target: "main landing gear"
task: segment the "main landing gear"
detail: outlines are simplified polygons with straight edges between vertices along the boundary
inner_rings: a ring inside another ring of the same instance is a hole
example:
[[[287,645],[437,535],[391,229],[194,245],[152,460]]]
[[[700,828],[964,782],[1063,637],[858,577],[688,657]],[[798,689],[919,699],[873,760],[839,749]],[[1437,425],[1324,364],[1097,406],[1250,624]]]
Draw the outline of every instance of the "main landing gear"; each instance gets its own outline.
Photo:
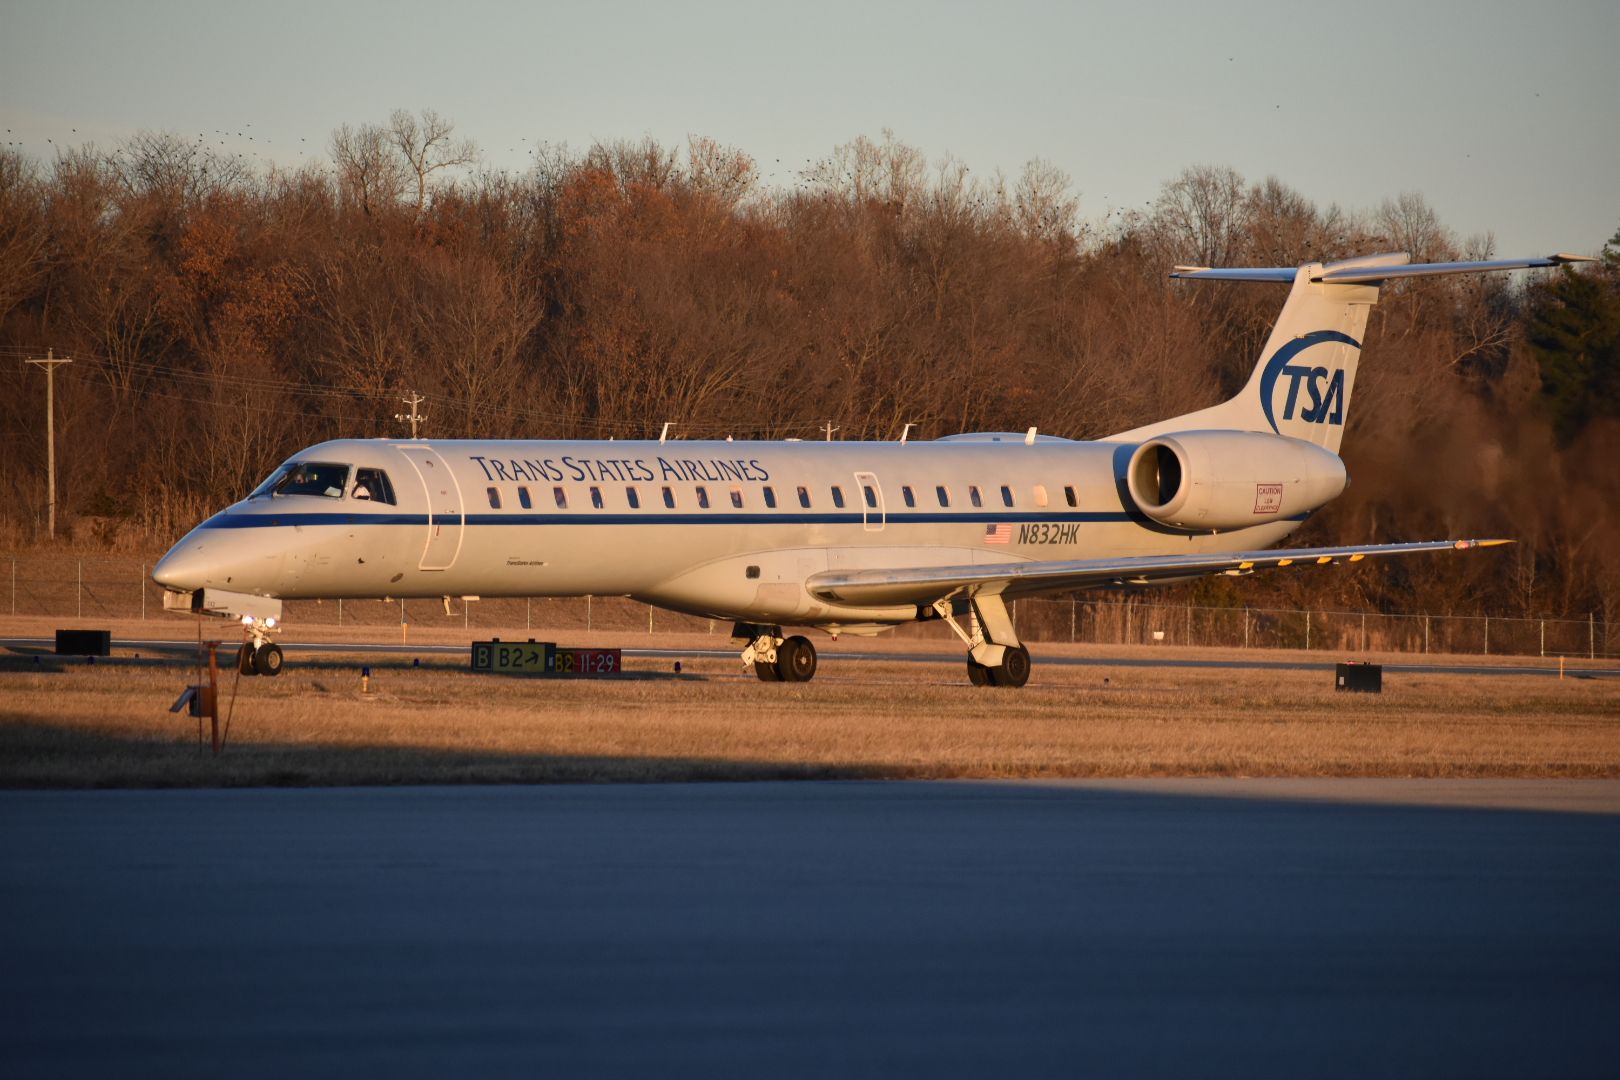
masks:
[[[1022,687],[1027,683],[1031,673],[1031,659],[1028,649],[1018,642],[1001,595],[982,593],[968,598],[966,604],[970,618],[970,631],[964,631],[955,621],[956,610],[951,597],[932,604],[934,610],[968,647],[967,669],[970,682],[976,686]]]
[[[738,623],[734,625],[732,640],[749,642],[742,652],[743,664],[752,666],[756,677],[765,682],[809,682],[817,671],[817,653],[810,639],[798,635],[784,638],[780,627]]]
[[[270,632],[277,626],[274,619],[256,620],[244,615],[243,624],[251,638],[239,649],[238,668],[241,675],[277,676],[283,671],[284,661],[282,651],[270,638]]]

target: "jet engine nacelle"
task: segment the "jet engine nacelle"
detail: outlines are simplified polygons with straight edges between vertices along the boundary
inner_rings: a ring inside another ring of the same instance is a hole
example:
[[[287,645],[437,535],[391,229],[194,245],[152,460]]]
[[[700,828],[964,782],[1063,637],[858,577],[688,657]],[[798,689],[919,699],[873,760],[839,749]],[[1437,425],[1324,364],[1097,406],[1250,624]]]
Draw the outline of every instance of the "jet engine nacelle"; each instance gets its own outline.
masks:
[[[1323,505],[1341,493],[1348,480],[1342,460],[1333,452],[1297,439],[1270,434],[1213,430],[1184,432],[1154,437],[1142,443],[1131,456],[1126,479],[1131,498],[1144,514],[1162,524],[1197,530],[1230,530],[1288,518]]]

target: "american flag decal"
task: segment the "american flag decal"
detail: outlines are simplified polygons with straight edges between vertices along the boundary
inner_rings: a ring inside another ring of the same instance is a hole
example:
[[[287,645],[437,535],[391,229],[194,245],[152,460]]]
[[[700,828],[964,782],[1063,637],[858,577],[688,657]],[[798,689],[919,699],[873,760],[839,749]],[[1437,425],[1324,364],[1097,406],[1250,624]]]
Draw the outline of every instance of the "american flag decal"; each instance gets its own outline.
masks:
[[[983,540],[984,544],[1009,544],[1012,533],[1012,526],[1009,522],[995,525],[986,526]]]

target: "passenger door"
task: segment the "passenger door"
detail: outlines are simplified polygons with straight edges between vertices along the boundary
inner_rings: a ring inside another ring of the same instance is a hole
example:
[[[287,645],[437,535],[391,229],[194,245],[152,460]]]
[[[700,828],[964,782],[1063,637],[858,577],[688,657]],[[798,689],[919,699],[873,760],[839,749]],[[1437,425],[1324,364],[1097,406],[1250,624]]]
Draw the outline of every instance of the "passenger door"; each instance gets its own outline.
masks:
[[[886,510],[881,487],[874,473],[868,472],[855,472],[856,490],[862,510],[864,531],[875,532],[883,531],[886,524]]]
[[[419,569],[426,571],[448,570],[454,563],[462,546],[465,523],[464,507],[458,481],[444,459],[431,448],[423,445],[402,445],[397,447],[411,463],[423,485],[428,509],[426,541]]]

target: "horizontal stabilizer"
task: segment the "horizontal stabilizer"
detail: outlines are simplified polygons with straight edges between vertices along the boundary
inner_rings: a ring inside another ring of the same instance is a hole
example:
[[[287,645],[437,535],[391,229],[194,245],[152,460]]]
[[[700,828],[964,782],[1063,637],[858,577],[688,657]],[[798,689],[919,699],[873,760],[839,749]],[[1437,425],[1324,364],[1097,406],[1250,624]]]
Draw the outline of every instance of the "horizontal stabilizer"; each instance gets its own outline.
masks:
[[[950,566],[828,571],[811,576],[805,586],[812,595],[829,602],[859,605],[915,603],[925,605],[947,597],[988,592],[1012,597],[1099,587],[1148,585],[1223,573],[1239,576],[1260,569],[1358,562],[1366,558],[1478,548],[1511,543],[1507,540],[1487,539],[1394,544],[1072,560],[989,563]]]
[[[1356,258],[1322,265],[1309,275],[1309,281],[1336,284],[1374,284],[1391,279],[1557,266],[1570,263],[1595,261],[1589,257],[1560,253],[1548,257],[1435,263],[1408,264],[1404,255],[1385,255]],[[1293,282],[1299,274],[1299,268],[1287,267],[1253,268],[1221,268],[1178,266],[1170,274],[1171,278],[1274,282]]]

